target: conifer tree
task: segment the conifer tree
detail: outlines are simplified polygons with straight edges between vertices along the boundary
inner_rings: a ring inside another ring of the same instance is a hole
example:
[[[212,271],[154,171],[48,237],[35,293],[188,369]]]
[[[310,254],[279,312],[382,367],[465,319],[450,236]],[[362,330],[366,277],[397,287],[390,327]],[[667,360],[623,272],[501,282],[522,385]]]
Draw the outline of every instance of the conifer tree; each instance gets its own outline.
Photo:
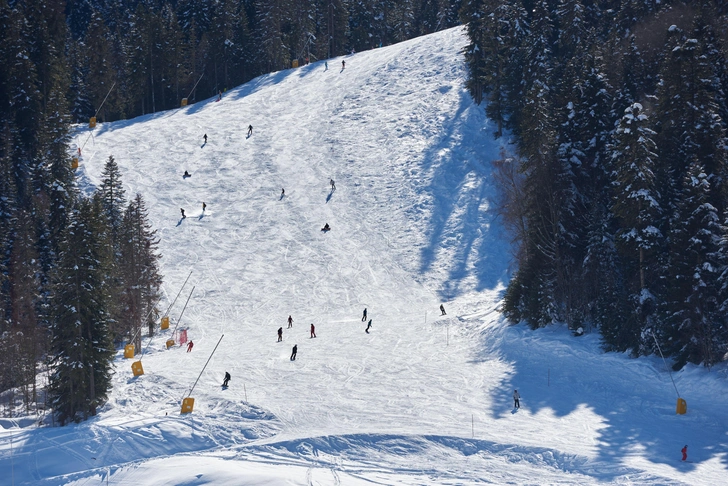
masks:
[[[105,249],[108,232],[105,226],[100,198],[80,201],[71,216],[56,274],[53,297],[52,354],[52,373],[50,379],[50,393],[52,406],[62,425],[70,421],[80,421],[96,414],[98,407],[104,403],[110,388],[111,364],[114,352],[108,328],[110,295],[107,286],[107,276],[108,262]]]

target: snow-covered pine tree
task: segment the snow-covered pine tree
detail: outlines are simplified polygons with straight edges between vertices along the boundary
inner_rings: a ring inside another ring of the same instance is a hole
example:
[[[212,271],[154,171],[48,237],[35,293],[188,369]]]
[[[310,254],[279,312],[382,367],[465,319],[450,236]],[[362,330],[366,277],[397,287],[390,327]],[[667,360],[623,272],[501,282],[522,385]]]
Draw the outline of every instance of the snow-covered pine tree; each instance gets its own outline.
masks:
[[[621,331],[625,342],[608,344],[621,349],[631,348],[635,353],[641,353],[641,335],[643,328],[655,309],[655,297],[651,290],[660,271],[656,266],[654,251],[662,242],[663,236],[657,226],[663,212],[659,204],[660,197],[655,184],[654,168],[657,157],[655,153],[654,132],[648,125],[649,121],[640,104],[636,103],[626,109],[614,134],[614,144],[612,152],[612,177],[613,199],[612,210],[618,222],[616,243],[625,264],[625,282],[633,311],[625,325],[631,328]]]
[[[720,310],[719,291],[719,276],[725,267],[726,257],[720,250],[720,242],[726,230],[721,226],[718,211],[710,204],[711,192],[709,178],[700,162],[694,157],[684,177],[681,193],[672,222],[669,238],[670,262],[670,280],[667,302],[667,325],[660,334],[663,338],[665,350],[675,357],[674,369],[680,369],[688,362],[710,366],[723,359],[715,347],[715,327],[725,320],[724,313]]]

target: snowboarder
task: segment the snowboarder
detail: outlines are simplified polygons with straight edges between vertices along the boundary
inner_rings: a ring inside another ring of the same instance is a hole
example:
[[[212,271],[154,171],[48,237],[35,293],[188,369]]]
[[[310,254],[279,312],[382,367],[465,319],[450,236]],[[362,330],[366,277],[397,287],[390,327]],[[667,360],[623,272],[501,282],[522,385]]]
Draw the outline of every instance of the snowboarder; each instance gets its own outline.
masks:
[[[441,315],[446,315],[445,309],[443,304],[440,305]]]
[[[290,359],[292,361],[296,359],[297,351],[297,345],[298,344],[294,345],[292,349],[292,353]]]
[[[206,204],[204,201],[202,204],[202,211],[204,212],[206,209]]]
[[[193,341],[190,341],[188,344],[187,348],[187,352],[191,352],[192,349],[194,345]]]
[[[517,390],[514,390],[513,396],[514,400],[514,408],[519,409],[520,407],[520,396]]]
[[[681,449],[682,457],[682,461],[686,461],[687,459],[687,450],[688,446],[686,445]]]
[[[365,330],[366,333],[369,333],[369,330],[372,326],[372,321],[371,318],[368,322],[367,328]]]
[[[207,134],[204,134],[203,138],[204,140],[205,145],[207,142]]]
[[[324,226],[325,227],[322,227],[321,231],[326,232],[328,232],[330,229],[330,227],[327,222]]]
[[[311,323],[310,330],[310,337],[312,338],[316,338],[315,329],[315,327],[313,323]]]
[[[253,126],[251,125],[249,125],[247,135],[249,138],[252,134],[253,130]]]
[[[188,172],[186,169],[183,175],[183,178],[187,178],[192,176],[188,173]]]
[[[288,320],[288,328],[292,328],[293,320],[291,315],[289,315],[287,322]]]
[[[342,72],[345,68],[345,60],[342,60]]]
[[[361,321],[364,322],[366,321],[367,317],[367,311],[366,307],[363,311],[363,313]]]
[[[335,181],[332,179],[330,179],[331,190],[333,191],[336,190]]]
[[[224,379],[222,386],[226,388],[227,386],[228,388],[228,383],[231,378],[231,376],[226,370],[225,374]]]
[[[182,208],[180,208],[181,214],[182,219],[185,219],[186,218],[184,209]]]
[[[278,330],[278,342],[281,342],[282,340],[283,329],[281,326]]]

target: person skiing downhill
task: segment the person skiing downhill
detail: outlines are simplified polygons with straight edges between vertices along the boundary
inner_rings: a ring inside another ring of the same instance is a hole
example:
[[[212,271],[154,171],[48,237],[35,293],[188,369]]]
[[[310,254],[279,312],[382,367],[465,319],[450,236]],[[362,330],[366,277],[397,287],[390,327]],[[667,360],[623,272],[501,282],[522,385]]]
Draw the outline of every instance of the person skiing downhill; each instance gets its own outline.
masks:
[[[224,379],[222,386],[224,387],[228,387],[228,383],[231,378],[231,376],[226,370],[225,374]]]
[[[363,313],[361,321],[364,322],[366,321],[367,317],[367,311],[366,307],[363,311]]]
[[[203,138],[204,140],[205,145],[207,142],[207,134],[204,134]]]
[[[289,315],[288,320],[288,328],[292,328],[293,320],[291,315]]]
[[[328,70],[328,64],[326,60],[325,63],[325,70]]]
[[[520,396],[517,390],[514,390],[513,394],[514,402],[514,408],[519,409],[520,407]]]
[[[441,315],[446,315],[445,309],[443,304],[440,305]]]
[[[332,179],[330,179],[331,190],[333,191],[336,190],[335,181]]]
[[[371,318],[368,322],[367,328],[365,330],[366,333],[369,333],[369,330],[372,326],[372,321]]]
[[[191,352],[192,349],[194,345],[193,341],[190,341],[188,344],[187,348],[187,352]]]
[[[247,135],[248,137],[252,135],[253,130],[253,126],[251,125],[249,125]]]
[[[281,342],[282,340],[283,329],[284,328],[280,327],[277,332],[278,334],[278,342]]]
[[[206,209],[206,204],[204,201],[202,204],[202,211],[204,212]]]
[[[688,446],[686,445],[681,449],[682,457],[682,461],[686,461],[687,459],[687,450]]]
[[[182,208],[180,208],[181,214],[182,219],[185,219],[186,218],[184,209]]]
[[[345,68],[345,60],[342,60],[342,72]]]
[[[296,359],[297,351],[297,345],[298,344],[294,345],[292,349],[292,353],[290,359],[292,361]]]
[[[312,338],[316,338],[315,329],[315,327],[313,323],[311,323],[310,330],[310,337]]]

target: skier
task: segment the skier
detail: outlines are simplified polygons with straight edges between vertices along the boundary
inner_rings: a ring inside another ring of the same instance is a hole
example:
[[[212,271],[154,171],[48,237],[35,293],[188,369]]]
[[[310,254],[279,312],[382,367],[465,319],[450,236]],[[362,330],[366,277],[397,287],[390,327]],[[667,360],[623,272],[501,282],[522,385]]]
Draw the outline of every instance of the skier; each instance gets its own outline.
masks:
[[[193,341],[190,341],[188,344],[187,348],[187,352],[191,352],[192,349],[194,345]]]
[[[183,175],[183,178],[187,178],[192,176],[188,173],[188,172],[186,169]]]
[[[225,374],[224,379],[222,386],[226,388],[227,386],[228,388],[228,383],[231,378],[231,376],[226,370]]]
[[[368,322],[367,329],[366,327],[365,331],[368,335],[369,331],[369,330],[372,326],[372,322],[371,318]]]
[[[282,188],[281,197],[280,195],[281,199],[285,196],[285,190],[286,189]]]
[[[686,461],[687,459],[687,450],[688,446],[686,445],[681,449],[682,455],[682,461]]]
[[[219,91],[218,97],[217,101],[220,101],[222,97],[222,91]]]
[[[296,359],[297,351],[297,345],[298,344],[294,345],[292,349],[292,353],[290,359],[292,361]]]
[[[204,212],[206,209],[206,204],[204,201],[202,204],[202,211]]]
[[[336,190],[335,181],[332,179],[330,179],[331,190],[333,191]]]
[[[325,227],[322,227],[321,231],[326,232],[328,232],[330,229],[330,227],[327,222],[324,226]]]
[[[310,337],[312,338],[316,338],[315,329],[315,327],[313,323],[311,323],[310,332]]]
[[[326,60],[325,63],[325,70],[328,70],[328,65]]]
[[[520,407],[520,396],[517,390],[514,390],[513,396],[514,400],[514,408],[519,409]]]
[[[367,311],[366,307],[363,311],[363,313],[361,321],[364,322],[366,321],[367,317]]]
[[[278,330],[278,342],[281,342],[282,340],[283,329],[281,326]]]
[[[345,60],[342,60],[342,72],[345,68]]]
[[[291,315],[289,315],[288,320],[288,328],[292,328],[292,326],[293,320]]]
[[[253,130],[253,126],[251,125],[249,125],[247,135],[248,137],[252,135]]]
[[[180,208],[182,219],[185,219],[186,218],[184,209],[182,208]]]
[[[440,305],[441,315],[446,315],[445,309],[443,304]]]
[[[203,138],[204,140],[205,145],[207,142],[207,138],[208,138],[206,134],[204,134]]]

